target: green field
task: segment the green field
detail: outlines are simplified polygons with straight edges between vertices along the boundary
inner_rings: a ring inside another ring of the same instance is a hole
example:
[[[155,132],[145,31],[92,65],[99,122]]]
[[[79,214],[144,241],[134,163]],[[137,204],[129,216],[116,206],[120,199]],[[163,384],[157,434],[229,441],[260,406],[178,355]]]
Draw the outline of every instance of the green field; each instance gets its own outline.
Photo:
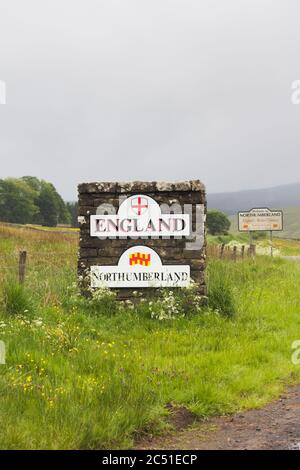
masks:
[[[74,285],[76,274],[77,236],[0,226],[0,279],[1,287],[0,340],[5,342],[7,350],[6,365],[0,365],[0,448],[5,449],[80,449],[129,448],[141,433],[165,432],[166,404],[181,405],[204,417],[260,406],[278,396],[287,384],[300,381],[300,368],[291,363],[291,343],[300,337],[300,264],[279,258],[259,257],[235,263],[210,258],[208,274],[210,306],[200,309],[192,307],[192,297],[186,305],[186,315],[182,317],[185,295],[155,303],[155,308],[145,301],[138,305],[117,305],[107,294],[92,301],[81,300]],[[25,289],[20,289],[16,282],[18,253],[20,249],[28,250],[28,267]],[[174,318],[159,320],[150,316],[155,309],[159,312],[171,313]]]

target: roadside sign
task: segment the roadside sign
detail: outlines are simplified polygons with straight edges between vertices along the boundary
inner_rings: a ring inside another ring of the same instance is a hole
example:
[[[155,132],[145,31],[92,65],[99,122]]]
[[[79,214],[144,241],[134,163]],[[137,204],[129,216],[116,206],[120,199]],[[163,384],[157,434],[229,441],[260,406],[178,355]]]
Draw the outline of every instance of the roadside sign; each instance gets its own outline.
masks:
[[[238,215],[238,230],[241,232],[264,231],[283,231],[283,211],[279,210],[271,210],[267,208],[254,208],[249,211],[239,212]]]

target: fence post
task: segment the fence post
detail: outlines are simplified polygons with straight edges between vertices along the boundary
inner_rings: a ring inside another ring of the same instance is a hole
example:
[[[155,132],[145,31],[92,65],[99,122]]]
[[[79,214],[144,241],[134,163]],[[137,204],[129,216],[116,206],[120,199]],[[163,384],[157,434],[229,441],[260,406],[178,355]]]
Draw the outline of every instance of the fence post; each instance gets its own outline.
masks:
[[[241,257],[243,260],[245,253],[245,247],[246,246],[242,245],[241,250]]]
[[[220,248],[220,258],[223,258],[224,253],[225,245],[223,242]]]
[[[26,268],[26,264],[27,252],[25,251],[20,251],[19,256],[19,283],[22,284],[24,283],[25,279]]]
[[[232,257],[233,261],[236,261],[237,259],[237,246],[234,246],[233,248]]]
[[[251,244],[250,247],[250,255],[251,257],[255,257],[256,255],[256,246],[255,244]]]

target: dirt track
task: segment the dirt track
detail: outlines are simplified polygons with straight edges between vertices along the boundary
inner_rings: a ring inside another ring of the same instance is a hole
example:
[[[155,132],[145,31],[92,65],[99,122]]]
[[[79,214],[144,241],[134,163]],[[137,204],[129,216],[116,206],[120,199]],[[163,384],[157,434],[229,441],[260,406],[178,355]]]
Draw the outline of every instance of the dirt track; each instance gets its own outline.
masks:
[[[191,414],[181,409],[173,414],[173,423],[177,430],[163,437],[156,437],[152,439],[146,438],[140,441],[136,448],[141,449],[198,449],[209,450],[213,449],[226,450],[285,449],[300,450],[300,385],[291,389],[278,400],[259,410],[252,410],[229,417],[214,418],[204,422],[195,421]]]

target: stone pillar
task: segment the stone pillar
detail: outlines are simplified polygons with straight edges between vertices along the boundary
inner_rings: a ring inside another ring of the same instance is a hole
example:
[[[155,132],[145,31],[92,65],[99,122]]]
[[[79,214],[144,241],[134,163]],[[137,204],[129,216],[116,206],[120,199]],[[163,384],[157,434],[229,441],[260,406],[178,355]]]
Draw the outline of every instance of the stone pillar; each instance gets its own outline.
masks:
[[[79,202],[80,245],[78,263],[78,274],[81,276],[88,272],[91,266],[99,265],[103,266],[112,265],[117,265],[120,257],[125,250],[134,246],[146,246],[153,249],[160,257],[163,265],[189,265],[191,278],[197,283],[200,296],[206,296],[207,292],[205,275],[206,263],[206,245],[205,230],[202,234],[203,221],[206,216],[206,195],[204,185],[198,180],[191,181],[169,182],[107,182],[83,183],[78,186]],[[96,237],[92,237],[90,233],[90,216],[102,213],[114,213],[118,212],[120,202],[134,195],[146,195],[155,200],[162,207],[162,213],[168,213],[168,205],[177,213],[183,212],[191,214],[192,237],[178,239],[173,236],[169,238],[162,237],[133,239],[129,238],[100,239]],[[135,288],[119,288],[118,293],[119,298],[132,298]],[[153,288],[143,288],[146,294],[153,292]]]

